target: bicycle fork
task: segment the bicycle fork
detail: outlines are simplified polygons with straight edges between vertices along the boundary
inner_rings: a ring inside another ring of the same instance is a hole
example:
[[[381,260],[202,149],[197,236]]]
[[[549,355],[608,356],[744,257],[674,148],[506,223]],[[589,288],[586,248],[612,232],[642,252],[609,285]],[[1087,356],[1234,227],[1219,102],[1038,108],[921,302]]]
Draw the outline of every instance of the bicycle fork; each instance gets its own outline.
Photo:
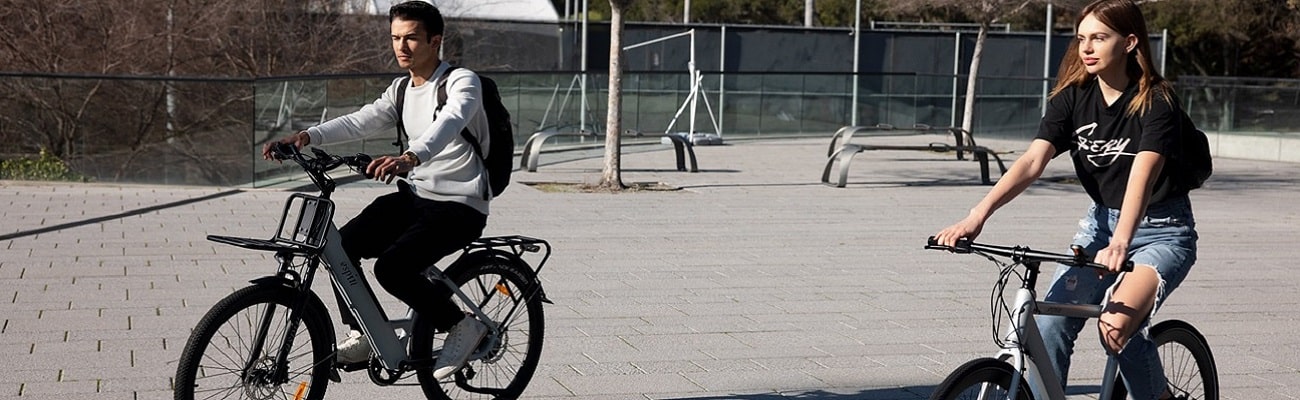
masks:
[[[262,373],[256,373],[259,362],[263,359],[263,352],[271,330],[274,317],[277,312],[274,303],[269,304],[257,326],[252,344],[252,350],[243,370],[242,378],[246,381],[261,379],[266,382],[254,382],[261,384],[282,384],[288,382],[288,360],[293,347],[293,342],[302,320],[302,313],[306,307],[308,297],[305,295],[295,296],[295,304],[290,305],[288,317],[284,322],[285,326],[283,340],[272,362],[268,367],[269,371]],[[281,265],[276,277],[284,282],[295,284],[294,290],[300,292],[310,290],[310,281],[319,262],[314,259],[309,261],[307,277],[303,278],[292,270],[292,256],[280,257]]]

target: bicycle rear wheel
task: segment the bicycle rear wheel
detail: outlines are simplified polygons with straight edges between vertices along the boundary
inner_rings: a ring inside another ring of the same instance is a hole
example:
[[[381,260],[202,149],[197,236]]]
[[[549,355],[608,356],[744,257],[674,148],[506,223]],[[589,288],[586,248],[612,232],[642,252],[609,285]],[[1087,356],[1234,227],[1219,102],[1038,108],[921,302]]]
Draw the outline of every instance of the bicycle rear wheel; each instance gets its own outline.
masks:
[[[328,381],[333,341],[328,315],[317,298],[298,309],[299,293],[289,288],[265,286],[250,286],[234,292],[216,304],[201,320],[191,334],[180,358],[174,385],[174,399],[179,400],[236,398],[245,399],[297,399],[318,400],[323,398]],[[290,324],[290,314],[296,310],[301,322],[290,340],[285,340]],[[284,345],[290,346],[284,363],[276,362]]]
[[[1150,335],[1157,346],[1160,358],[1168,383],[1169,389],[1176,398],[1215,400],[1219,398],[1217,369],[1210,349],[1204,337],[1190,324],[1177,320],[1166,320],[1150,328]],[[1116,377],[1115,390],[1112,399],[1119,400],[1126,399],[1128,394],[1121,377]]]
[[[958,368],[945,379],[931,395],[930,400],[1003,400],[1008,398],[1014,371],[1009,363],[991,358],[983,358],[970,361]],[[1019,383],[1016,400],[1031,400],[1030,389],[1022,378]]]
[[[538,289],[516,264],[500,258],[487,257],[481,262],[446,272],[472,302],[499,325],[497,332],[490,332],[481,346],[490,346],[487,356],[469,361],[464,369],[442,381],[434,380],[431,367],[419,369],[415,372],[428,399],[513,399],[519,397],[531,379],[539,362],[544,332],[544,323],[541,297]],[[411,348],[412,359],[420,360],[432,358],[435,350],[442,348],[443,332],[436,332],[427,322],[417,321],[412,337]],[[467,312],[469,308],[453,295],[459,307]]]

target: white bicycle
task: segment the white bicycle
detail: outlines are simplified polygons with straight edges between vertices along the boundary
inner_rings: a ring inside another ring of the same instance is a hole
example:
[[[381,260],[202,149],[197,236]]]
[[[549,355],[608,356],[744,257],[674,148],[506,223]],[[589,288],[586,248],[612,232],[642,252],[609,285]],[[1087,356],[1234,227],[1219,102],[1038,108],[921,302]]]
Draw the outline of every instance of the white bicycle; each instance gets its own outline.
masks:
[[[1001,272],[991,297],[995,342],[1001,349],[994,357],[975,359],[959,367],[944,380],[931,396],[931,400],[976,399],[1065,400],[1063,386],[1049,362],[1042,337],[1034,319],[1034,315],[1052,315],[1083,318],[1098,318],[1102,312],[1102,305],[1052,303],[1036,300],[1035,288],[1041,262],[1059,263],[1073,267],[1107,269],[1102,265],[1094,263],[1076,247],[1074,255],[1043,252],[1020,246],[1011,247],[981,244],[962,239],[953,247],[939,245],[932,236],[925,248],[961,253],[982,255],[999,266]],[[1191,324],[1176,320],[1167,320],[1151,326],[1149,332],[1158,350],[1170,390],[1176,399],[1218,400],[1219,396],[1217,372],[1211,351],[1204,337]],[[1118,358],[1109,356],[1102,379],[1100,399],[1124,400],[1128,392],[1118,374]],[[1020,278],[1022,284],[1016,289],[1013,303],[1007,304],[1004,294],[1007,284],[1013,276]],[[1006,335],[999,335],[997,330],[1002,320],[1009,324]],[[1133,264],[1129,261],[1124,269],[1131,272]]]
[[[372,382],[383,387],[414,375],[429,399],[478,398],[514,399],[522,393],[537,368],[542,348],[544,325],[542,304],[548,302],[537,275],[552,251],[547,241],[522,236],[484,237],[467,246],[445,272],[431,266],[426,272],[427,279],[449,288],[458,306],[489,327],[489,332],[474,351],[465,367],[444,381],[434,380],[432,371],[445,332],[437,332],[429,322],[409,309],[404,317],[390,320],[340,246],[340,235],[332,220],[334,206],[329,197],[337,185],[326,173],[344,164],[361,172],[370,161],[369,155],[335,156],[315,148],[312,156],[300,153],[292,145],[275,148],[276,158],[293,160],[302,167],[321,191],[321,196],[292,193],[287,203],[277,232],[271,240],[211,235],[208,240],[254,250],[273,251],[280,267],[274,275],[253,280],[252,285],[236,291],[214,305],[194,328],[181,356],[174,383],[174,399],[268,399],[319,400],[324,396],[329,380],[339,381],[338,371],[367,369]],[[374,349],[369,361],[352,365],[336,365],[335,332],[324,302],[310,289],[316,273],[323,265]],[[525,253],[540,253],[540,261],[535,269],[523,260]]]

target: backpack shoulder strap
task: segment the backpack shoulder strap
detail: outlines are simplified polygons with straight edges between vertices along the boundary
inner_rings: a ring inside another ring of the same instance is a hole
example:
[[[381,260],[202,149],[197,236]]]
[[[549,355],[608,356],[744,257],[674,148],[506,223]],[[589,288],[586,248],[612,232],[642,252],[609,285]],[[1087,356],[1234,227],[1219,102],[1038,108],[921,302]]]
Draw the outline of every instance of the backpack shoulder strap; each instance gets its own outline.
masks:
[[[409,139],[404,127],[403,119],[403,111],[404,101],[407,85],[409,87],[410,75],[404,77],[399,81],[396,96],[396,100],[395,104],[396,110],[396,122],[395,124],[398,136],[393,145],[399,148],[398,154],[405,152],[407,143]]]
[[[460,67],[452,66],[445,73],[443,78],[439,83],[437,87],[437,106],[435,110],[435,118],[437,113],[445,104],[447,99],[446,86],[451,73]],[[461,135],[471,146],[474,152],[481,158],[486,159],[485,155],[478,140],[475,139],[467,127],[461,131]]]

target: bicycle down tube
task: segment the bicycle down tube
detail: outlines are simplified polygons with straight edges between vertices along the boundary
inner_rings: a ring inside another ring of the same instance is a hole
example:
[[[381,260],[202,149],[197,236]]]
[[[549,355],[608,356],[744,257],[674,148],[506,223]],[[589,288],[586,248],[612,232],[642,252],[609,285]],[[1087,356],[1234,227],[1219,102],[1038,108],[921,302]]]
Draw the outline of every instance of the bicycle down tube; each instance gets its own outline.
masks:
[[[374,345],[374,349],[382,366],[390,370],[398,370],[402,361],[407,359],[405,348],[383,311],[375,301],[371,291],[365,284],[358,268],[354,267],[341,246],[341,237],[334,223],[330,222],[326,234],[326,245],[322,250],[322,260],[333,278],[332,281],[354,313],[363,332]]]

